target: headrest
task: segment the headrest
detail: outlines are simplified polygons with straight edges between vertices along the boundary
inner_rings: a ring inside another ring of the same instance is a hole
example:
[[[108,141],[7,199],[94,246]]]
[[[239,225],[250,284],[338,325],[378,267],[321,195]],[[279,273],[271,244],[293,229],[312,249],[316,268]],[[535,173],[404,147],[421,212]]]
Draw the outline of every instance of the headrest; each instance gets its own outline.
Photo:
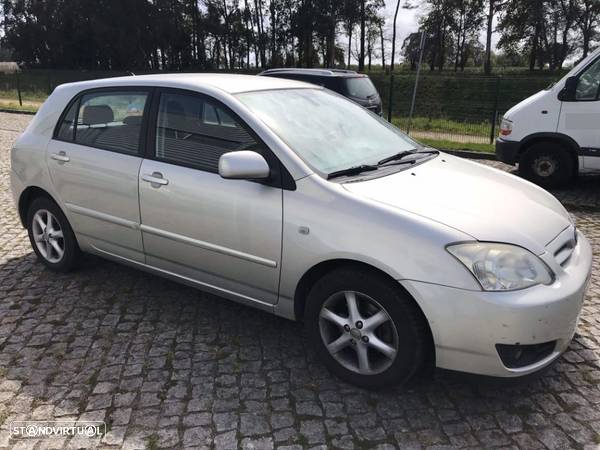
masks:
[[[127,125],[133,125],[140,126],[142,122],[142,116],[128,116],[123,119],[123,123]]]
[[[107,105],[89,105],[84,108],[82,118],[82,122],[87,125],[104,124],[114,121],[114,117],[113,110]]]

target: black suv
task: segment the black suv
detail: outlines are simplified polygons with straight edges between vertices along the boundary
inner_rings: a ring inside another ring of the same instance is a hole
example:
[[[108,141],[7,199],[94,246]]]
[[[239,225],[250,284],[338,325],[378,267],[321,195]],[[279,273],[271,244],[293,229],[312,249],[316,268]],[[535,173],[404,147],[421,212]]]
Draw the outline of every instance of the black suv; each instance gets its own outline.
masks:
[[[382,104],[381,99],[376,89],[368,76],[354,71],[337,69],[311,69],[282,68],[278,69],[268,69],[259,74],[259,76],[265,76],[297,80],[319,85],[336,92],[352,100],[379,115],[382,115]]]

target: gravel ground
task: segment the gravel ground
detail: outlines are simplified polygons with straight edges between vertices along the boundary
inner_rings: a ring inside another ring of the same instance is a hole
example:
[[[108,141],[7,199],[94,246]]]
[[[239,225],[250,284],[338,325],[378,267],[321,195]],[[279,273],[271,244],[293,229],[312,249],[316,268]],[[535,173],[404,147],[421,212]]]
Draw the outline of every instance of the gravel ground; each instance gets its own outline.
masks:
[[[501,383],[439,371],[430,378],[414,381],[408,386],[372,393],[343,383],[328,373],[307,349],[300,325],[222,299],[93,257],[87,257],[78,271],[68,275],[52,274],[36,261],[13,206],[9,190],[9,150],[18,133],[9,130],[22,130],[31,117],[0,113],[0,288],[0,425],[0,448],[207,448],[307,448],[321,446],[344,448],[520,448],[527,449],[600,448],[600,273],[598,256],[594,261],[594,271],[579,330],[569,350],[554,366],[540,376],[517,383]],[[105,437],[94,439],[70,438],[11,441],[6,427],[13,420],[74,420],[104,420],[109,426]],[[600,247],[600,179],[586,176],[571,190],[557,192],[593,245],[596,256]]]

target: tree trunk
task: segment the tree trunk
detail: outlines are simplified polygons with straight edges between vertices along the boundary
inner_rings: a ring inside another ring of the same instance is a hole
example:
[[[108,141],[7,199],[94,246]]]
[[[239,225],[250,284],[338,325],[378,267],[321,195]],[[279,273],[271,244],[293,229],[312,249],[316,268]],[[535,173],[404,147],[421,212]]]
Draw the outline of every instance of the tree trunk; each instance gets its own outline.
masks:
[[[348,59],[347,68],[350,69],[351,61],[351,52],[352,34],[353,28],[352,24],[349,25],[348,42]]]
[[[384,74],[386,70],[385,55],[385,49],[384,40],[383,27],[380,21],[379,26],[379,28],[381,44],[381,49],[382,67]]]
[[[390,67],[390,72],[394,71],[395,58],[396,42],[396,36],[397,18],[400,6],[400,4],[401,0],[397,0],[394,17],[393,22],[392,46],[391,60]],[[383,44],[382,47],[383,49]]]
[[[368,65],[367,65],[369,73],[371,71],[372,63],[372,44],[370,36],[367,40],[367,51]]]
[[[485,58],[484,67],[484,73],[487,75],[491,75],[492,70],[491,61],[491,49],[492,41],[493,25],[493,21],[495,9],[495,0],[489,0],[489,7],[487,19],[486,42]]]
[[[360,26],[360,51],[358,68],[359,72],[364,70],[365,50],[366,19],[365,14],[365,6],[366,0],[361,0],[361,6],[360,4],[361,9],[360,13],[361,17]]]
[[[276,41],[276,20],[274,4],[273,0],[271,0],[270,3],[271,27],[271,67],[275,67],[275,66],[279,65],[277,54]]]

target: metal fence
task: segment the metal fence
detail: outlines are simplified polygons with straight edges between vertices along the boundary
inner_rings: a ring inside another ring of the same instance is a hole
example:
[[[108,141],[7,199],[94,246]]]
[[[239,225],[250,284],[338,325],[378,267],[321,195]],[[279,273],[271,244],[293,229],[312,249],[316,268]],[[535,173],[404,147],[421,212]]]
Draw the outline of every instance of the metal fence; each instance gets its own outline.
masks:
[[[416,99],[410,134],[417,139],[436,146],[449,147],[489,146],[495,138],[502,115],[511,107],[531,95],[545,88],[561,75],[519,75],[485,76],[469,74],[430,74],[425,72],[420,78],[416,95]],[[36,110],[57,85],[67,82],[128,75],[127,72],[57,71],[41,70],[28,70],[19,73],[9,74],[0,74],[0,109]],[[408,119],[416,77],[414,73],[398,72],[392,78],[389,74],[375,73],[369,74],[383,99],[385,112],[391,109],[393,123],[405,131],[408,126]]]
[[[493,143],[503,114],[514,105],[537,92],[548,87],[557,76],[483,76],[454,74],[450,75],[426,75],[420,77],[417,90],[414,112],[410,127],[411,135],[420,140],[444,143],[489,145]],[[416,76],[409,74],[397,74],[392,77],[388,75],[372,75],[371,77],[383,100],[386,114],[391,109],[392,122],[406,131],[408,127],[409,114]]]

